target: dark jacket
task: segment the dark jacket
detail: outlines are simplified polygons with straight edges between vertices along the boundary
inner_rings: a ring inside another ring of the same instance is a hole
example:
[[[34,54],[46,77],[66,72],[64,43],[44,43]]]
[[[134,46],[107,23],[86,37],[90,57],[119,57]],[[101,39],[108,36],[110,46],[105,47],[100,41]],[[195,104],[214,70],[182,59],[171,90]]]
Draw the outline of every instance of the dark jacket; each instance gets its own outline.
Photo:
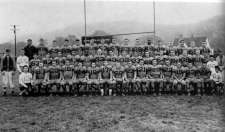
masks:
[[[37,54],[37,48],[35,46],[31,45],[28,45],[24,47],[24,53],[29,59],[29,60],[33,59],[34,54]]]
[[[5,55],[2,59],[1,64],[1,71],[15,71],[16,70],[15,66],[14,59],[10,56]]]

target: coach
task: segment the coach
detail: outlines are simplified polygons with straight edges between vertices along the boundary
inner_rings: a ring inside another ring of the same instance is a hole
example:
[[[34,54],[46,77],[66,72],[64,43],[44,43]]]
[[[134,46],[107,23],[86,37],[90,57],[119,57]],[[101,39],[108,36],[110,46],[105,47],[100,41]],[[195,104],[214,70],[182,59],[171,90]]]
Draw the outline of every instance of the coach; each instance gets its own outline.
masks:
[[[33,55],[36,54],[37,54],[37,48],[36,47],[32,45],[32,41],[33,40],[29,39],[27,40],[27,44],[24,48],[24,52],[25,56],[26,56],[30,59],[29,60],[33,59]]]
[[[3,83],[3,91],[4,93],[2,94],[6,95],[6,89],[8,86],[12,89],[11,93],[14,94],[14,86],[12,78],[13,74],[16,69],[15,65],[14,60],[11,56],[10,54],[10,50],[8,49],[6,49],[6,54],[3,56],[1,64],[2,79]]]

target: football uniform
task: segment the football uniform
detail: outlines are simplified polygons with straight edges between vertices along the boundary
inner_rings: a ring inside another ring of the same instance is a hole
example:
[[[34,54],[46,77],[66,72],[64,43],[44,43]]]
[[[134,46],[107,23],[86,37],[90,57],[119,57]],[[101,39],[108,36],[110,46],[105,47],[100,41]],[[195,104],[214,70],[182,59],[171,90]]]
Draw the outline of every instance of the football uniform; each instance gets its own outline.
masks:
[[[148,89],[148,83],[146,78],[147,76],[146,71],[147,73],[147,69],[146,65],[137,65],[136,68],[136,77],[137,83],[136,83],[138,88],[141,89],[141,92],[144,93],[150,92],[150,89]]]
[[[123,85],[122,87],[123,81],[124,72],[125,72],[123,67],[119,66],[121,67],[116,67],[112,69],[113,77],[115,85],[114,88],[116,89],[113,89],[113,93],[116,94],[121,94],[125,91],[123,91]]]
[[[173,82],[172,78],[173,76],[173,67],[169,65],[170,66],[164,65],[162,67],[163,80],[164,84],[164,88],[163,89],[162,88],[163,92],[167,93],[170,92],[168,93],[172,92],[171,86]]]
[[[175,87],[176,88],[174,92],[178,94],[182,94],[186,92],[186,88],[183,86],[181,86],[186,84],[185,79],[184,81],[185,76],[186,72],[185,74],[186,71],[184,67],[176,67],[173,69],[174,75],[174,81],[173,83]],[[180,84],[182,85],[179,85]]]
[[[38,64],[42,61],[39,59],[33,59],[31,60],[29,66],[30,64],[30,68],[32,68],[38,66],[40,65]]]

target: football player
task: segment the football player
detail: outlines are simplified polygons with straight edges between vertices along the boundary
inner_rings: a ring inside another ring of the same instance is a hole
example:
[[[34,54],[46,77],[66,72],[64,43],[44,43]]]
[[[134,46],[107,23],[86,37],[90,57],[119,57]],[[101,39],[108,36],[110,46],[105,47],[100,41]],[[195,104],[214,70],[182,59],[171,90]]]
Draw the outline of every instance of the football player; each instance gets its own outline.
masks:
[[[150,74],[147,74],[151,76],[149,76],[150,82],[151,91],[154,95],[158,94],[156,95],[161,95],[161,93],[163,85],[161,70],[161,65],[158,65],[156,58],[155,60],[154,58],[151,66],[149,66],[148,73]]]
[[[73,66],[69,60],[66,60],[65,64],[66,65],[62,66],[62,79],[61,86],[63,89],[64,94],[68,94],[69,93],[71,95],[73,95],[74,91],[73,83],[74,77],[74,64]]]
[[[104,64],[102,67],[101,65],[100,78],[101,94],[101,96],[107,95],[111,96],[112,94],[112,82],[113,84],[112,79],[112,66],[107,63],[109,62],[105,61],[104,60]]]
[[[164,85],[162,90],[164,94],[172,94],[173,90],[172,87],[173,81],[172,76],[173,78],[173,67],[170,63],[170,62],[169,58],[167,61],[166,59],[165,65],[162,66],[163,81]]]
[[[188,66],[186,70],[186,75],[185,79],[186,77],[187,90],[188,96],[193,95],[198,92],[196,90],[196,85],[197,83],[195,77],[196,79],[197,69],[194,65],[193,67],[193,65],[190,61],[188,64]]]
[[[137,88],[138,86],[141,90],[141,93],[144,94],[148,94],[150,93],[150,89],[148,88],[147,77],[146,71],[147,69],[146,65],[144,64],[144,60],[139,61],[141,62],[136,66],[136,78],[134,79],[137,85]]]
[[[88,68],[87,85],[88,83],[87,87],[88,85],[87,90],[88,90],[87,93],[89,95],[98,95],[100,92],[99,86],[100,72],[100,68],[95,65],[97,64],[93,63],[92,62],[92,66]]]
[[[125,70],[124,72],[124,67],[121,66],[119,62],[116,62],[116,66],[112,69],[113,76],[113,80],[114,86],[113,93],[114,97],[116,95],[124,95],[123,86],[124,74]]]
[[[48,84],[46,91],[47,94],[49,94],[49,92],[53,92],[51,93],[55,95],[57,94],[60,94],[61,91],[60,90],[61,87],[60,86],[61,81],[62,77],[61,72],[61,66],[57,65],[56,61],[54,59],[52,62],[52,65],[48,67],[48,76],[46,80],[47,80],[47,86]]]
[[[180,62],[178,62],[176,68],[175,66],[173,70],[174,74],[173,76],[174,82],[173,81],[174,88],[176,95],[181,95],[186,91],[185,86],[187,85],[185,85],[186,83],[184,79],[185,79],[185,73],[186,75],[185,70],[184,66],[183,68]]]
[[[33,57],[34,57],[31,61],[30,59],[30,64],[29,65],[31,69],[36,68],[34,67],[39,66],[39,64],[41,61],[38,57],[37,53],[36,55],[35,53]]]
[[[211,74],[211,70],[207,67],[206,63],[203,63],[203,64],[200,70],[200,72],[201,70],[200,75],[203,80],[203,82],[202,86],[204,91],[204,94],[210,95],[212,91],[212,83],[213,83],[211,79],[210,78]]]
[[[134,80],[136,77],[136,69],[134,65],[133,66],[131,61],[127,63],[129,64],[124,67],[125,69],[124,80],[123,84],[124,83],[123,91],[125,95],[128,94],[130,94],[130,91],[132,91],[134,83],[135,83],[135,80]],[[141,93],[141,89],[137,91],[135,92],[138,92],[139,94]]]
[[[216,72],[212,73],[211,78],[214,82],[214,85],[213,94],[222,95],[224,92],[224,85],[223,87],[224,84],[223,83],[222,74],[220,70],[219,66],[217,66],[215,67],[215,71]]]
[[[77,66],[77,67],[74,68],[74,82],[73,80],[75,87],[75,95],[85,95],[85,93],[87,90],[87,69],[86,67],[82,65],[83,64],[79,62]]]
[[[33,76],[34,84],[33,84],[35,89],[37,90],[37,94],[40,95],[41,95],[42,92],[43,94],[43,89],[46,94],[47,92],[46,93],[47,88],[46,86],[47,84],[47,67],[44,67],[44,65],[41,61],[39,64],[39,66],[37,66],[34,68],[32,74],[33,72]]]

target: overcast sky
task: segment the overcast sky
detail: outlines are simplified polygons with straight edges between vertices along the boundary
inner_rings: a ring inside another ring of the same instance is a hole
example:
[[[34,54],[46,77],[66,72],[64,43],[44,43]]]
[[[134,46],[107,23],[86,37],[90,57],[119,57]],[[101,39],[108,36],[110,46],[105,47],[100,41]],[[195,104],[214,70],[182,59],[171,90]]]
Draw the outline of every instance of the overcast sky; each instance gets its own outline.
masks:
[[[26,34],[47,32],[66,27],[73,24],[80,24],[82,27],[84,22],[83,11],[83,0],[0,0],[0,43],[7,41],[13,38],[12,32],[10,30],[10,25],[14,24],[19,25],[18,35],[22,35]],[[100,22],[123,21],[121,20],[130,21],[138,21],[148,23],[152,23],[153,19],[152,14],[153,14],[152,1],[150,0],[137,1],[133,0],[132,1],[126,0],[122,1],[116,0],[105,1],[103,0],[99,1],[90,0],[86,0],[87,6],[87,25],[96,22]],[[191,3],[186,1],[180,2],[168,0],[156,1],[156,24],[184,24],[195,23],[212,17],[217,16],[222,14],[222,5],[220,0],[210,0],[202,2],[204,0],[200,0]]]

